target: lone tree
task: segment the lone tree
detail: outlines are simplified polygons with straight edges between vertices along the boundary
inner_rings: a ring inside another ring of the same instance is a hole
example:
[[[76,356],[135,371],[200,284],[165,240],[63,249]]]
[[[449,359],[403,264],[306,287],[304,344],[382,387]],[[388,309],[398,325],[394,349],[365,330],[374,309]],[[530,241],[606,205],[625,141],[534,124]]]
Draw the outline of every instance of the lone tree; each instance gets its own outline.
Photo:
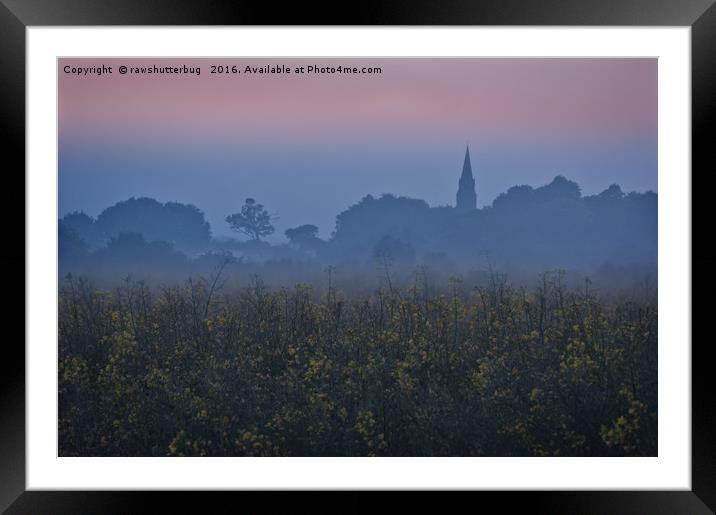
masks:
[[[229,224],[232,230],[239,232],[248,236],[254,241],[259,241],[261,237],[269,235],[274,232],[274,228],[271,222],[271,217],[262,204],[257,204],[254,198],[247,198],[239,213],[232,214],[226,217],[226,220]]]

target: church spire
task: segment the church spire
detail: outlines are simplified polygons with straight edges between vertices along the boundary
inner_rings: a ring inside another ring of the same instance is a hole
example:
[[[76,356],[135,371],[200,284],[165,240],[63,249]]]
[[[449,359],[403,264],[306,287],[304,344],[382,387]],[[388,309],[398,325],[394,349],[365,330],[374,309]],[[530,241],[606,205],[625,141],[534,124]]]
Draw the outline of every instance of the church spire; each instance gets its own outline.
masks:
[[[473,180],[471,165],[469,150],[469,145],[466,145],[466,150],[465,154],[463,167],[461,179],[468,177]]]
[[[469,150],[469,146],[466,144],[466,149],[461,177],[460,178],[458,191],[456,197],[456,208],[458,211],[465,212],[476,209],[476,200],[475,183],[472,171]]]

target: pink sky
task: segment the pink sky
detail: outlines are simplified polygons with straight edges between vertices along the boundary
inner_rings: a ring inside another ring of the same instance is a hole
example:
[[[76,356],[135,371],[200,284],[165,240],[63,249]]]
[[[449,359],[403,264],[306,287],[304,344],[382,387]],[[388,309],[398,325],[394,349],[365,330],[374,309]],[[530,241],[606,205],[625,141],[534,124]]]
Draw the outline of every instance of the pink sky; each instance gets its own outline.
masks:
[[[159,139],[169,131],[174,137],[253,138],[269,135],[278,138],[316,137],[399,131],[416,135],[481,133],[499,137],[532,138],[565,134],[591,136],[627,136],[655,132],[657,112],[656,59],[384,59],[61,59],[59,64],[60,130],[71,138],[130,135],[144,142]],[[209,75],[209,64],[237,65],[242,71],[246,65],[287,64],[293,67],[315,63],[321,65],[381,66],[380,75]],[[118,75],[117,66],[146,66],[152,64],[202,66],[202,75]],[[115,67],[112,75],[78,77],[62,71],[65,65],[93,66],[105,64]]]

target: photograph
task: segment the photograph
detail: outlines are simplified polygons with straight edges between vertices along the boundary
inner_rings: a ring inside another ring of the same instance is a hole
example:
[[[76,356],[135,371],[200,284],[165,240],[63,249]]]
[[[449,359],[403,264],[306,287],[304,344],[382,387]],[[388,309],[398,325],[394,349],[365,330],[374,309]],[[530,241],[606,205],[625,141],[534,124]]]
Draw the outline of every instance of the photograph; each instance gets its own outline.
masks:
[[[658,343],[658,58],[649,57],[170,57],[57,57],[57,403],[58,457],[439,457],[658,457],[658,388]]]

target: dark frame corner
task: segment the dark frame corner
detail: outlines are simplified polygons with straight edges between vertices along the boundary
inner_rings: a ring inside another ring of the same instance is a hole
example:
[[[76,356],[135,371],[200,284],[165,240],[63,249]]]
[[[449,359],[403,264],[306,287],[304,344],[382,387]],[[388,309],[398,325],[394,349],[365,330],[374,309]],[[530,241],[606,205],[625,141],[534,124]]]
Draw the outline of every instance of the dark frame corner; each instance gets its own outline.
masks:
[[[426,1],[406,2],[364,2],[346,18],[334,12],[300,4],[280,10],[269,4],[241,2],[211,2],[211,9],[194,0],[0,0],[0,93],[2,105],[1,123],[6,155],[13,159],[13,170],[25,170],[25,28],[34,25],[322,25],[634,25],[691,26],[692,35],[692,272],[700,275],[692,294],[692,317],[702,321],[709,315],[707,302],[693,302],[700,296],[704,299],[716,286],[713,269],[716,264],[716,253],[693,238],[697,229],[708,230],[712,217],[702,201],[713,188],[713,142],[716,126],[716,3],[712,0],[667,0],[656,3],[646,0],[620,0],[610,3],[594,0],[490,0],[482,1],[458,0],[442,7]],[[692,352],[692,492],[653,491],[649,492],[567,492],[477,493],[479,503],[499,504],[501,509],[528,505],[531,511],[557,513],[713,513],[716,509],[716,410],[711,388],[711,364],[707,357],[710,338],[693,339]],[[123,513],[141,511],[148,500],[169,500],[166,493],[92,492],[25,492],[25,374],[24,325],[16,338],[6,338],[0,376],[0,510],[9,513]],[[23,302],[15,301],[8,309],[6,319],[18,326],[25,313],[24,275],[14,271],[25,270],[25,245],[14,244],[0,256],[7,280],[16,291],[22,291]],[[5,204],[6,220],[25,210],[24,174],[5,173],[6,188],[16,205]],[[376,495],[351,493],[350,501],[341,504],[350,510],[370,509]],[[25,226],[5,224],[12,242],[25,241]],[[284,495],[244,494],[242,498],[276,501]],[[172,494],[172,501],[184,504],[188,494]],[[228,493],[211,498],[226,505]],[[315,507],[314,494],[303,495]],[[208,495],[199,496],[205,511]],[[427,506],[422,495],[416,496],[423,507]],[[692,326],[698,330],[703,328],[703,321]]]

